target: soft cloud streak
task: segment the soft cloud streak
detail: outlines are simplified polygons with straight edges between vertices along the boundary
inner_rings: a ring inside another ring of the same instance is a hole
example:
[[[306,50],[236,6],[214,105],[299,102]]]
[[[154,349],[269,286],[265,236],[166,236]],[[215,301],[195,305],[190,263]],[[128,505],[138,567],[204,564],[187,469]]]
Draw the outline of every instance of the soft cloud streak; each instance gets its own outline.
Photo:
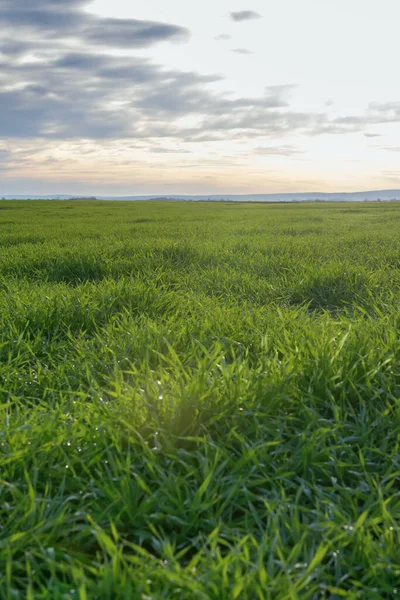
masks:
[[[243,10],[241,11],[231,12],[230,16],[232,20],[236,22],[240,22],[262,18],[262,16],[258,13],[254,11],[250,10]]]
[[[245,48],[234,48],[236,49],[232,49],[232,53],[233,52],[237,54],[246,55],[250,55],[254,54],[253,51],[249,50]]]

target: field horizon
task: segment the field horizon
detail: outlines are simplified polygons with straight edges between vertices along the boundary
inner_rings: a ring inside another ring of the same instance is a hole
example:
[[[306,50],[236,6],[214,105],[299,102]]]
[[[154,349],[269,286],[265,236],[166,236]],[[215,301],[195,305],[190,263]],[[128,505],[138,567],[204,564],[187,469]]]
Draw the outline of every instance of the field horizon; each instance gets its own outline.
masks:
[[[232,194],[228,193],[212,194],[164,194],[160,193],[150,194],[115,195],[93,194],[60,194],[40,195],[30,194],[4,195],[0,194],[0,198],[8,200],[25,199],[29,200],[40,199],[51,200],[55,199],[70,200],[75,199],[98,200],[117,200],[121,201],[128,200],[186,200],[209,201],[264,202],[305,202],[309,201],[338,202],[355,201],[359,202],[378,201],[400,201],[400,189],[382,189],[373,190],[346,192],[297,192]]]

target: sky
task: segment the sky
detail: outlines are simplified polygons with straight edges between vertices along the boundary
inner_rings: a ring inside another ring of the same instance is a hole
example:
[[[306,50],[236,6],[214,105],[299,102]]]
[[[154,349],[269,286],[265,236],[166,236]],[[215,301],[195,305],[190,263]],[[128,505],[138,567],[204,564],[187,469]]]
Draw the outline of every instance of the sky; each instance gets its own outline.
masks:
[[[203,0],[197,3],[184,0],[0,0],[0,194],[77,194],[104,195],[323,192],[400,188],[400,85],[397,66],[400,7],[398,0],[288,0]]]

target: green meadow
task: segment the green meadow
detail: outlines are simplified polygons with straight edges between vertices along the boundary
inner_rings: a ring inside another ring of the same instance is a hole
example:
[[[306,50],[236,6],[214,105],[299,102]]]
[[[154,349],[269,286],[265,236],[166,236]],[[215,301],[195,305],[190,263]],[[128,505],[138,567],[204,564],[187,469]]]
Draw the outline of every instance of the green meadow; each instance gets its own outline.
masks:
[[[394,599],[400,594],[400,203],[358,203],[273,205],[221,203],[48,201],[1,201],[0,206],[0,599],[103,600],[225,600]]]

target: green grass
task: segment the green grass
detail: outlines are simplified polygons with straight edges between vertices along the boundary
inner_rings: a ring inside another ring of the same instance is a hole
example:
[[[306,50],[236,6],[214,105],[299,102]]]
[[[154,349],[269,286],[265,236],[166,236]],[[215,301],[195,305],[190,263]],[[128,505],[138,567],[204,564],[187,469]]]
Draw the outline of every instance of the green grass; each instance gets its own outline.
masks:
[[[382,599],[400,596],[400,204],[247,205],[226,203],[4,202],[0,204],[0,599],[69,600],[102,599],[167,600]]]

